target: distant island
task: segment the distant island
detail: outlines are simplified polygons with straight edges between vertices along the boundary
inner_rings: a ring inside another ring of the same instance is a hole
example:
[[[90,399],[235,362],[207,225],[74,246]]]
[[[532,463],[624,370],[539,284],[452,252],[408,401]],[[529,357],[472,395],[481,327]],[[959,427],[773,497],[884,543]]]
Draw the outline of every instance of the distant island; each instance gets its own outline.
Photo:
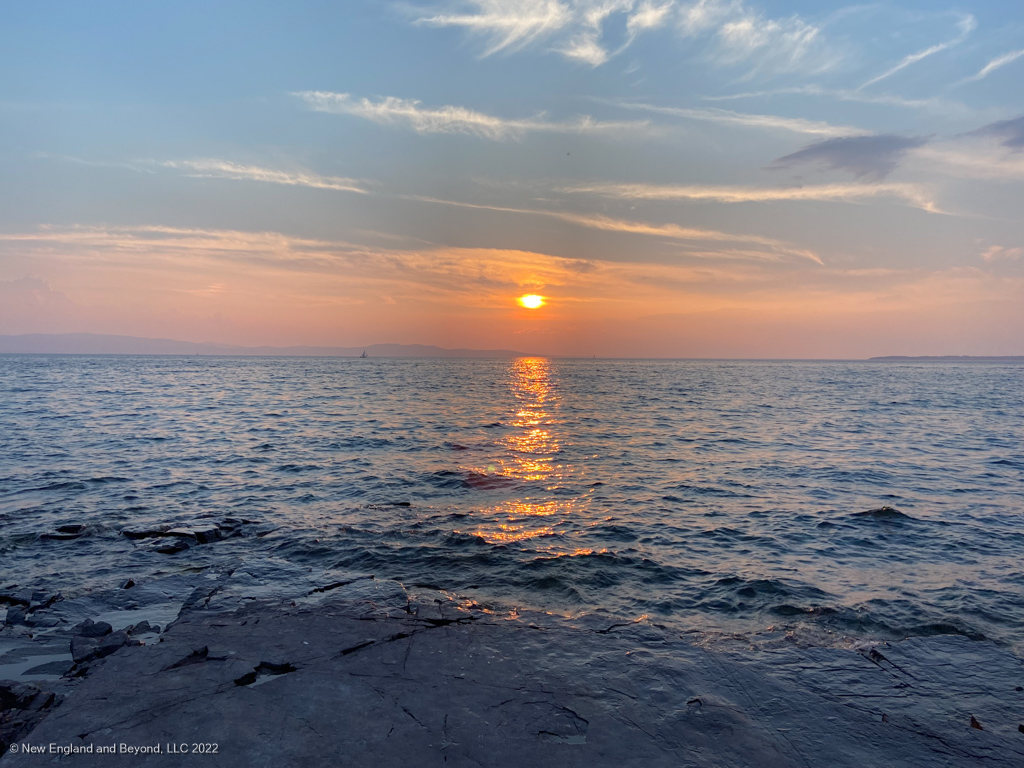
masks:
[[[253,347],[126,336],[83,333],[67,334],[46,334],[0,335],[0,354],[165,355],[265,356],[368,357],[508,358],[523,357],[524,353],[512,350],[447,349],[435,346],[415,344],[375,344],[357,347],[290,346],[286,347],[263,346]]]
[[[924,362],[991,362],[1024,363],[1024,356],[980,356],[958,355],[945,355],[943,356],[882,356],[869,358],[870,361],[901,361]]]

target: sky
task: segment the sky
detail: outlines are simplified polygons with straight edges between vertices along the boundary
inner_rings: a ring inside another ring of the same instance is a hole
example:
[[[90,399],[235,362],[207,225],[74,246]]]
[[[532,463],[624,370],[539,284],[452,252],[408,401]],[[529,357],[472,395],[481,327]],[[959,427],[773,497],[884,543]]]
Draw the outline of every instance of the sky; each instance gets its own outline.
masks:
[[[876,355],[1024,355],[1024,5],[1017,0],[843,4],[790,0],[338,0],[142,3],[7,0],[0,25],[0,334],[94,332],[246,345],[364,345],[393,342],[591,357],[861,358]],[[523,294],[545,297],[535,310],[516,302]]]

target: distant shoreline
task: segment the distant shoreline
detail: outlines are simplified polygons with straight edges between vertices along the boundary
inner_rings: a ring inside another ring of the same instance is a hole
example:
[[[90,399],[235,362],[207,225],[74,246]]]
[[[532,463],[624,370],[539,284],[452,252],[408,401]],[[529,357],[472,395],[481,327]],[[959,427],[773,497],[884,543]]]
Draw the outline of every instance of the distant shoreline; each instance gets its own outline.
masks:
[[[1024,363],[1024,356],[981,356],[959,355],[947,355],[943,356],[882,356],[869,358],[868,362],[900,362],[904,361],[911,362],[999,362]]]
[[[46,334],[0,335],[0,354],[112,355],[211,356],[301,357],[422,357],[445,358],[516,358],[530,355],[513,350],[448,349],[430,345],[412,344],[373,344],[355,347],[287,346],[246,346],[103,334],[76,333],[72,334]]]
[[[562,359],[696,360],[750,362],[967,362],[1024,363],[1024,355],[1010,356],[981,356],[959,355],[931,356],[878,356],[865,359],[833,358],[797,358],[653,357],[625,358],[553,355],[539,355],[509,349],[449,349],[431,345],[390,343],[351,347],[315,346],[246,346],[105,334],[72,333],[68,334],[42,334],[0,335],[0,355],[174,356],[179,357],[213,356],[220,357],[299,357],[372,358],[429,358],[510,359],[522,357],[547,357]]]

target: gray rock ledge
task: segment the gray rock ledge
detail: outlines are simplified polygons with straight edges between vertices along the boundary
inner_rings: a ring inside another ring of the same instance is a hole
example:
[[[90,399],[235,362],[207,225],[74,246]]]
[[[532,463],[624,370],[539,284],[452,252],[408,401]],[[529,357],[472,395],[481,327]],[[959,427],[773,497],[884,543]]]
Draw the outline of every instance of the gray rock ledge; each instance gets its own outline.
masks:
[[[497,616],[440,599],[377,602],[340,588],[321,601],[284,605],[252,604],[231,612],[200,609],[184,612],[155,645],[119,648],[78,680],[66,700],[18,745],[161,747],[161,754],[5,754],[1,768],[43,765],[104,766],[356,766],[362,767],[494,766],[621,767],[754,766],[853,768],[1024,765],[1024,735],[1017,730],[1024,712],[1024,663],[991,643],[946,635],[862,648],[803,648],[794,643],[700,643],[646,622],[619,622],[591,617],[576,621],[539,613]],[[167,754],[173,747],[191,753],[194,744],[216,744],[216,754]]]

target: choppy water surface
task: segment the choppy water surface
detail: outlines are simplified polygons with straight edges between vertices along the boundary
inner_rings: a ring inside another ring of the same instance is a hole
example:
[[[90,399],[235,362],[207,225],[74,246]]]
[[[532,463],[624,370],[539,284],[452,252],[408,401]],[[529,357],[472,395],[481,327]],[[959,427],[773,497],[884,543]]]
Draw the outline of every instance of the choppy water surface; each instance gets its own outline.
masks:
[[[642,615],[683,628],[750,630],[773,624],[811,624],[854,636],[884,638],[944,632],[983,634],[1016,646],[1024,634],[1024,366],[987,364],[763,363],[691,361],[316,359],[0,356],[0,580],[73,593],[111,587],[125,578],[222,567],[231,560],[267,558],[368,573],[414,585],[433,585],[498,609],[520,606],[571,613],[604,609],[625,617]],[[244,517],[277,526],[269,535],[235,538],[168,555],[139,546],[119,533],[125,526],[192,521],[201,515]],[[90,535],[62,542],[39,537],[66,523],[86,523]]]

